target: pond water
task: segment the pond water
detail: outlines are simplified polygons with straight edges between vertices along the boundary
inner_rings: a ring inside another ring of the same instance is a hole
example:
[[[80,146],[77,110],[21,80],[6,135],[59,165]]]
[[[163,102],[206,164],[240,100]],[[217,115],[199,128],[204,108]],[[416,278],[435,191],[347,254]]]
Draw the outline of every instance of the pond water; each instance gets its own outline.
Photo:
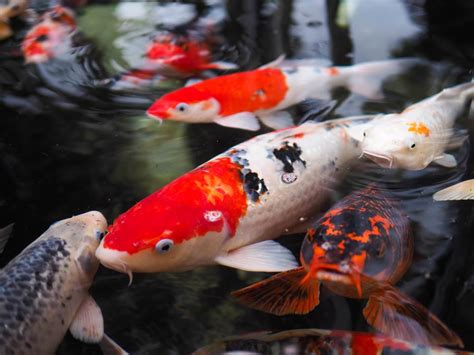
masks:
[[[190,21],[216,24],[220,44],[215,53],[216,58],[237,63],[241,69],[251,69],[273,60],[284,52],[289,59],[317,58],[340,65],[399,57],[413,56],[431,60],[433,64],[429,69],[395,78],[386,83],[384,99],[374,101],[341,89],[332,93],[338,105],[329,118],[380,112],[397,112],[409,105],[454,84],[471,80],[474,49],[472,34],[474,6],[462,1],[299,0],[291,1],[208,1],[117,2],[92,1],[77,11],[79,38],[73,54],[41,64],[25,64],[18,46],[27,29],[19,26],[14,37],[0,45],[0,226],[15,222],[13,238],[0,259],[3,266],[55,221],[89,210],[100,210],[110,222],[135,203],[172,180],[232,146],[268,129],[254,133],[208,124],[158,123],[143,114],[156,97],[183,84],[180,80],[163,80],[153,87],[122,90],[114,90],[96,83],[142,63],[146,46],[158,29],[185,28]],[[223,337],[262,330],[313,328],[367,331],[368,327],[362,315],[365,301],[347,299],[322,289],[320,306],[306,316],[273,316],[243,307],[230,298],[230,292],[266,277],[264,273],[249,273],[219,266],[172,274],[137,274],[129,288],[127,276],[104,268],[100,269],[90,292],[104,313],[106,333],[133,354],[185,354]],[[470,144],[468,140],[454,154],[460,163],[456,170],[433,165],[421,171],[386,170],[362,159],[333,196],[333,202],[351,191],[372,181],[381,181],[400,199],[411,221],[415,244],[415,257],[409,270],[396,287],[418,300],[436,314],[462,338],[468,350],[474,351],[474,274],[473,211],[471,202],[434,203],[431,195],[441,188],[471,177],[474,165]],[[67,335],[57,354],[84,354],[101,353],[98,347],[78,342]],[[297,254],[304,235],[283,237],[282,242]],[[472,120],[458,121],[458,128],[471,129]]]

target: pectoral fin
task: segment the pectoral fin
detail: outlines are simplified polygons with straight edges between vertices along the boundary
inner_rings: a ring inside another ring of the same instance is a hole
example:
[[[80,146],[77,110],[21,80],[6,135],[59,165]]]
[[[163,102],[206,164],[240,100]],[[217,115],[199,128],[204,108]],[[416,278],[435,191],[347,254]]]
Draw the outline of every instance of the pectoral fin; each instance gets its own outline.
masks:
[[[218,118],[214,119],[214,122],[220,125],[233,128],[236,128],[253,131],[260,129],[260,125],[256,117],[253,113],[249,112],[242,112],[232,115]]]
[[[285,58],[285,54],[282,54],[274,60],[259,67],[258,69],[262,69],[273,68],[280,66],[283,62]]]
[[[223,265],[243,270],[257,272],[278,272],[292,269],[298,266],[298,263],[293,255],[289,250],[278,243],[270,240],[248,245],[222,254],[215,258],[216,263]]]
[[[389,336],[409,341],[415,343],[427,345],[451,345],[463,347],[463,343],[460,338],[432,313],[416,301],[405,295],[388,285],[371,295],[367,304],[363,311],[364,316],[369,324],[383,333]]]
[[[74,338],[87,343],[98,343],[102,340],[104,333],[104,324],[101,310],[91,296],[87,296],[79,308],[71,324],[69,329]]]
[[[0,229],[0,254],[2,253],[11,235],[13,229],[14,223],[12,223]]]
[[[289,127],[294,125],[294,123],[291,116],[288,112],[284,111],[278,111],[268,114],[260,115],[258,116],[263,123],[267,126],[273,129],[280,129]]]
[[[307,271],[302,267],[300,267],[289,271],[280,273],[272,277],[236,291],[232,292],[232,296],[236,297],[239,302],[251,308],[278,315],[295,314],[306,314],[313,310],[319,303],[319,290],[320,284],[315,278],[309,277]]]
[[[474,179],[470,179],[459,183],[444,189],[437,192],[432,196],[435,201],[456,200],[474,200]]]
[[[457,164],[456,160],[453,155],[444,153],[444,154],[433,159],[434,162],[444,167],[451,168],[453,168],[457,166]]]

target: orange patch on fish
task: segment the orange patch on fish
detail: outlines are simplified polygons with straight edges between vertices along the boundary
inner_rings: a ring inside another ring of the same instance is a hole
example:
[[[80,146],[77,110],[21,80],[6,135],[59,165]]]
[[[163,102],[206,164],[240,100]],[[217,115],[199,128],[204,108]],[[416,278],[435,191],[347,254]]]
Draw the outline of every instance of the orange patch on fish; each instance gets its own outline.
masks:
[[[118,217],[110,228],[104,242],[105,248],[128,252],[132,254],[148,248],[153,248],[160,239],[167,238],[171,239],[176,243],[205,235],[210,232],[221,232],[224,227],[228,228],[230,237],[235,235],[240,219],[247,212],[247,196],[243,187],[240,166],[232,162],[230,158],[224,157],[209,162],[177,179],[139,202],[129,210]]]
[[[176,90],[163,96],[159,99],[149,108],[148,113],[156,117],[167,118],[169,110],[175,108],[178,103],[185,103],[190,104],[201,103],[209,99],[213,99],[217,100],[220,106],[219,116],[228,116],[242,112],[252,112],[263,110],[271,109],[277,105],[284,99],[288,89],[285,75],[280,69],[274,68],[267,68],[221,76],[199,82],[193,85]]]
[[[406,124],[409,126],[408,130],[409,132],[413,132],[419,135],[423,135],[427,137],[430,135],[430,131],[428,127],[423,124],[424,123],[411,122]]]
[[[328,69],[327,67],[327,72],[330,76],[334,76],[339,75],[340,71],[335,67],[329,67]]]

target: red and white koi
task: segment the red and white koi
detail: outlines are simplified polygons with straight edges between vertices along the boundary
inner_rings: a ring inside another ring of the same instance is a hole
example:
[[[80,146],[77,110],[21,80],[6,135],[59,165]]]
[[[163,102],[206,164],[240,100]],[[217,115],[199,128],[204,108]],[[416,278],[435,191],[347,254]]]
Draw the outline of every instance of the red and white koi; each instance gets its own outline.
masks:
[[[383,167],[416,170],[425,169],[431,162],[435,162],[446,167],[455,167],[457,164],[454,156],[444,153],[453,136],[453,126],[455,121],[467,113],[474,95],[474,83],[467,83],[446,89],[435,95],[409,107],[399,114],[382,115],[363,133],[363,137],[359,137],[362,141],[363,154]]]
[[[56,6],[51,10],[42,15],[42,21],[35,26],[28,32],[23,41],[21,47],[26,63],[42,63],[59,56],[66,54],[68,50],[72,47],[72,36],[76,29],[76,24],[73,13],[69,10],[61,6]]]
[[[296,260],[288,250],[271,240],[297,225],[319,210],[332,188],[361,153],[357,141],[350,138],[348,131],[366,124],[369,119],[351,118],[320,123],[308,122],[301,126],[258,136],[234,147],[173,181],[144,199],[116,219],[98,249],[96,255],[104,266],[126,273],[141,272],[184,271],[203,265],[219,264],[250,271],[270,271],[286,270],[296,266]]]
[[[348,67],[318,67],[310,65],[285,65],[278,67],[281,59],[255,70],[221,76],[196,83],[169,93],[156,100],[146,113],[150,116],[160,120],[172,120],[193,123],[206,123],[214,122],[224,126],[256,131],[260,128],[257,117],[267,126],[278,129],[293,125],[291,118],[287,112],[281,111],[306,99],[313,98],[328,98],[331,90],[336,87],[346,87],[353,92],[370,97],[380,97],[382,81],[389,76],[397,74],[418,61],[407,58],[360,64]]]

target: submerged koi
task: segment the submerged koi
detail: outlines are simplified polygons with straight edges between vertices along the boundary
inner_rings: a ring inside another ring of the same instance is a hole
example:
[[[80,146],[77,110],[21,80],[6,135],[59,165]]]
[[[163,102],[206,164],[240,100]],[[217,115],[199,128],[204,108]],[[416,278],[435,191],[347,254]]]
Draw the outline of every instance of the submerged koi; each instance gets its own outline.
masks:
[[[453,156],[444,152],[453,136],[453,125],[456,120],[467,113],[471,102],[474,97],[474,83],[467,83],[446,89],[439,93],[407,108],[399,114],[390,114],[382,116],[370,127],[366,130],[361,138],[364,155],[384,167],[417,170],[423,169],[431,163],[435,162],[446,167],[454,167],[458,164]]]
[[[338,87],[346,87],[352,91],[370,97],[380,97],[382,81],[389,76],[397,74],[418,61],[413,59],[402,59],[360,64],[349,67],[322,68],[309,65],[288,65],[277,67],[279,60],[255,70],[216,77],[176,90],[161,97],[148,109],[147,114],[155,119],[172,120],[193,123],[214,122],[224,126],[257,131],[260,127],[257,117],[268,127],[279,129],[293,124],[288,112],[280,111],[309,98],[328,98],[331,89]]]
[[[196,350],[192,355],[216,355],[236,353],[251,354],[274,353],[274,349],[280,349],[279,353],[290,354],[342,354],[365,355],[397,354],[414,355],[418,354],[445,355],[465,354],[465,353],[438,347],[425,347],[402,340],[389,337],[378,334],[337,330],[311,329],[294,329],[280,332],[263,331],[239,336],[229,337]]]
[[[61,342],[68,329],[75,338],[88,343],[98,343],[105,349],[114,349],[119,353],[126,353],[105,335],[101,310],[88,293],[99,264],[95,256],[95,252],[108,224],[100,212],[92,211],[57,222],[4,267],[0,272],[0,307],[3,311],[0,315],[0,324],[2,324],[2,335],[0,339],[0,354],[53,354]]]
[[[198,75],[202,72],[208,70],[229,70],[238,69],[236,64],[224,62],[212,62],[212,57],[210,49],[206,41],[201,39],[195,39],[189,36],[166,33],[158,35],[148,47],[146,52],[144,61],[140,66],[128,70],[118,75],[117,78],[107,80],[106,84],[112,84],[115,89],[134,88],[153,85],[167,78],[174,78],[178,79]]]
[[[319,303],[319,290],[321,282],[336,294],[352,298],[369,299],[363,313],[368,323],[383,333],[396,338],[423,344],[444,344],[464,346],[459,337],[419,303],[398,291],[393,286],[403,275],[411,263],[413,250],[408,218],[400,212],[395,201],[389,198],[373,187],[369,187],[344,198],[335,205],[308,231],[301,248],[300,259],[303,266],[274,276],[232,293],[241,302],[253,308],[278,315],[291,314],[304,314],[313,310]]]
[[[42,21],[35,26],[28,32],[23,41],[21,47],[26,63],[41,63],[64,54],[72,47],[71,39],[73,34],[76,29],[76,24],[73,13],[69,10],[60,6],[56,6],[51,10],[42,15]]]
[[[110,227],[96,254],[103,265],[123,273],[143,272],[184,271],[203,265],[219,264],[250,271],[281,271],[293,268],[297,263],[291,252],[271,240],[284,233],[286,229],[295,227],[319,209],[330,192],[360,154],[356,141],[349,138],[348,130],[367,124],[368,119],[347,119],[318,123],[308,122],[301,126],[258,136],[234,147],[175,180],[146,198],[118,217]]]
[[[230,70],[237,69],[237,65],[232,63],[222,62],[213,62],[210,49],[206,41],[191,38],[187,36],[166,34],[162,34],[157,36],[154,40],[148,47],[145,55],[147,62],[145,65],[148,69],[152,69],[157,73],[169,77],[176,77],[180,78],[187,77],[199,74],[203,71],[212,69],[219,70]]]

